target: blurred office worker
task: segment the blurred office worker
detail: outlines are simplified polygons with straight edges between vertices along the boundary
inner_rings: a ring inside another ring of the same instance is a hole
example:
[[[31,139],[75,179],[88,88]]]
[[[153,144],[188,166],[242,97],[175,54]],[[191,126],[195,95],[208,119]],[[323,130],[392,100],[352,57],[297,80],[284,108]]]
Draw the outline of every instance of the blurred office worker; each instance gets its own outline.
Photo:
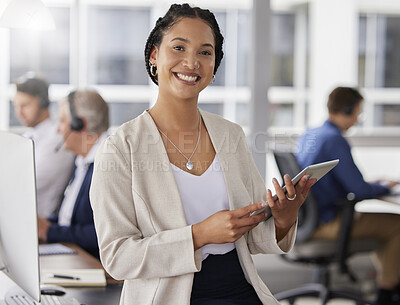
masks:
[[[59,124],[58,131],[62,134],[64,141],[63,145],[65,149],[70,151],[77,155],[75,162],[75,170],[72,178],[65,192],[65,195],[59,212],[57,216],[49,219],[38,218],[39,238],[41,242],[53,243],[56,242],[64,242],[75,243],[93,255],[97,257],[99,256],[96,233],[94,226],[93,215],[89,199],[89,192],[93,170],[93,163],[96,151],[99,145],[107,136],[106,132],[109,126],[109,116],[108,105],[104,100],[97,92],[90,90],[78,90],[70,93],[67,99],[61,102],[59,113]]]
[[[363,99],[362,95],[355,89],[347,87],[338,87],[331,92],[328,101],[329,118],[321,126],[307,131],[298,141],[298,151],[296,155],[299,164],[303,167],[316,163],[334,159],[340,159],[339,164],[313,187],[313,192],[318,202],[320,223],[313,237],[323,239],[334,239],[338,237],[340,221],[340,207],[334,203],[341,198],[346,198],[347,194],[353,193],[356,199],[374,198],[388,194],[396,182],[387,181],[380,183],[369,183],[364,180],[363,176],[353,160],[350,145],[342,134],[356,123],[360,112]],[[353,224],[352,233],[353,238],[371,237],[382,242],[384,246],[374,255],[378,276],[379,289],[376,304],[381,305],[400,304],[396,299],[400,291],[399,284],[400,262],[400,215],[390,214],[368,213],[359,215],[358,214]]]
[[[38,215],[42,217],[48,217],[56,213],[62,200],[64,191],[67,184],[72,175],[75,157],[73,153],[63,150],[55,151],[57,145],[62,139],[61,135],[57,133],[57,123],[50,118],[49,108],[48,85],[46,81],[33,75],[27,74],[19,79],[16,84],[16,94],[13,102],[17,117],[24,126],[32,127],[23,135],[30,138],[34,141],[37,188]]]

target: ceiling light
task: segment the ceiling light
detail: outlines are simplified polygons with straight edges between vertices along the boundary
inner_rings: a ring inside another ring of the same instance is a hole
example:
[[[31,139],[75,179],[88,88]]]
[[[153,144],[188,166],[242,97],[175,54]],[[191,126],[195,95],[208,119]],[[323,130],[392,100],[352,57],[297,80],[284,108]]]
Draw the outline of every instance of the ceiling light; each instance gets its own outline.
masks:
[[[0,27],[13,28],[25,29],[42,30],[55,30],[55,23],[49,9],[39,0],[11,0],[0,17]]]

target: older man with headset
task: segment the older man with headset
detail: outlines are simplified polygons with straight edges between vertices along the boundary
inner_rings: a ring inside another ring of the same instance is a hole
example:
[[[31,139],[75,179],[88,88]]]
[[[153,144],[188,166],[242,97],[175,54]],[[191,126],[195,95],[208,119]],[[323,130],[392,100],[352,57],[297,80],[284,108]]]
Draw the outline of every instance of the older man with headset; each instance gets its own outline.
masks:
[[[23,135],[30,138],[34,141],[35,149],[35,154],[37,189],[37,195],[38,215],[42,217],[48,217],[56,213],[61,203],[65,188],[72,174],[74,166],[74,154],[63,149],[56,151],[55,148],[62,138],[57,131],[57,125],[55,121],[51,119],[49,109],[50,102],[48,94],[48,82],[32,73],[28,73],[16,81],[16,93],[13,102],[16,116],[24,126],[31,128]]]
[[[67,99],[61,102],[59,113],[59,122],[58,131],[62,134],[63,138],[62,146],[77,155],[74,174],[67,189],[59,212],[57,216],[50,219],[38,218],[39,238],[42,243],[67,242],[76,244],[98,258],[99,255],[96,234],[95,230],[92,211],[89,198],[89,192],[93,170],[93,163],[96,151],[99,145],[107,136],[107,131],[109,124],[108,105],[104,100],[96,91],[90,90],[78,90],[70,93]]]

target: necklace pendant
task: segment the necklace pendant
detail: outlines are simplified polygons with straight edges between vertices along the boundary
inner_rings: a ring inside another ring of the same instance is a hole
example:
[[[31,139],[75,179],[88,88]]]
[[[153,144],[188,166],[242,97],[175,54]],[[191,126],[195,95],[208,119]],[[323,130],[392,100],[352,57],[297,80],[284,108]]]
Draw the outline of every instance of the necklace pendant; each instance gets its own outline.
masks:
[[[186,164],[186,168],[189,170],[192,170],[193,168],[193,163],[190,161],[189,160]]]

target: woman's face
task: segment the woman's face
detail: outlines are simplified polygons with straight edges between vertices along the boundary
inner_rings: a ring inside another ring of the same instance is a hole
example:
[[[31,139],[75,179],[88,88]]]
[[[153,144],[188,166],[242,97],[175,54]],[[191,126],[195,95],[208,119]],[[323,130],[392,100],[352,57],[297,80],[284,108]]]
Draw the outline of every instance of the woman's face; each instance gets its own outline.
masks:
[[[176,98],[190,99],[197,96],[204,88],[208,86],[212,79],[215,62],[215,42],[212,30],[209,25],[199,18],[183,18],[168,31],[164,35],[159,48],[154,47],[151,53],[150,61],[157,66],[159,90],[161,94],[165,94],[172,95]]]

